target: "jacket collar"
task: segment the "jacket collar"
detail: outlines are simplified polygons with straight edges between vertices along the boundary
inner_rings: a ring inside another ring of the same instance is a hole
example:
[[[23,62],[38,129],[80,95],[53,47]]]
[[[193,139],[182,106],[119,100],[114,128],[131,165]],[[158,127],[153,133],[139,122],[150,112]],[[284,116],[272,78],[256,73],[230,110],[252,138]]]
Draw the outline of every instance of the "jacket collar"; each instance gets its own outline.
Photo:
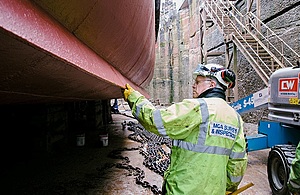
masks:
[[[225,91],[219,88],[213,88],[209,89],[205,91],[198,96],[198,98],[210,98],[214,97],[221,98],[224,100],[226,100]]]

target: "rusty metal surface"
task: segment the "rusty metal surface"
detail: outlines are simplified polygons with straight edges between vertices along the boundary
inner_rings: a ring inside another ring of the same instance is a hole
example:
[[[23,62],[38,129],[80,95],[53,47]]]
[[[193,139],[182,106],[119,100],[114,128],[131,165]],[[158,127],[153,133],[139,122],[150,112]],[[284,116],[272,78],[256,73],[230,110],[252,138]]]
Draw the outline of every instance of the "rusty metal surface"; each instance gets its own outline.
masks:
[[[143,89],[152,79],[154,67],[155,41],[154,2],[146,0],[122,1],[110,1],[106,0],[98,1],[65,0],[53,1],[41,0],[31,1],[6,0],[0,2],[0,40],[1,44],[0,51],[0,104],[13,103],[47,102],[52,101],[108,99],[122,97],[120,87],[129,82],[136,89],[148,96],[147,92]]]

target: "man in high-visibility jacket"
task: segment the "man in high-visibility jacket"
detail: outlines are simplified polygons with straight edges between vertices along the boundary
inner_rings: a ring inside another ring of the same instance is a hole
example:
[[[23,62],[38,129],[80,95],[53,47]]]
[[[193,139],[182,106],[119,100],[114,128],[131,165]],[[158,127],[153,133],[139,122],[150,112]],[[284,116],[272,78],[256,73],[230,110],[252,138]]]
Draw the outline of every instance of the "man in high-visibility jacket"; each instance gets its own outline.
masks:
[[[288,187],[291,193],[294,194],[300,194],[300,142],[299,142],[296,149],[295,158],[292,162],[290,169],[289,179],[288,183]]]
[[[133,89],[127,83],[123,91],[125,100],[129,103],[133,114],[144,127],[146,129],[151,132],[161,136],[171,138],[173,141],[169,167],[164,176],[163,194],[212,195],[220,195],[225,194],[226,190],[231,191],[235,191],[240,183],[247,167],[247,163],[246,142],[244,136],[242,119],[239,115],[233,108],[229,106],[225,100],[225,92],[227,88],[233,88],[235,84],[235,76],[234,72],[217,64],[208,64],[206,65],[199,65],[193,74],[195,81],[193,85],[193,99],[186,99],[179,103],[175,103],[169,107],[161,109],[157,109],[141,94]]]

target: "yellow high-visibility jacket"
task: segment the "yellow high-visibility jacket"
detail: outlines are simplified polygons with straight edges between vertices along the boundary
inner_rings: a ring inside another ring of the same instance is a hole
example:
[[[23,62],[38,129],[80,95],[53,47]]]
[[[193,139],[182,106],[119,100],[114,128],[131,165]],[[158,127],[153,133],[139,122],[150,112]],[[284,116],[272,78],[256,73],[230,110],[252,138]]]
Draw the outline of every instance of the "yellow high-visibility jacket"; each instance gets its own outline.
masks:
[[[243,121],[236,111],[231,107],[222,98],[208,98],[186,99],[179,103],[174,104],[167,108],[163,109],[157,109],[142,95],[139,92],[135,91],[128,96],[128,102],[132,110],[133,114],[143,126],[146,130],[161,136],[173,139],[173,145],[171,150],[170,165],[164,176],[167,194],[207,195],[220,195],[225,194],[226,190],[232,191],[236,190],[246,170],[247,162],[246,144],[243,129]]]
[[[300,141],[297,146],[295,155],[295,159],[293,159],[290,169],[290,173],[289,177],[288,186],[289,190],[293,193],[300,193]]]

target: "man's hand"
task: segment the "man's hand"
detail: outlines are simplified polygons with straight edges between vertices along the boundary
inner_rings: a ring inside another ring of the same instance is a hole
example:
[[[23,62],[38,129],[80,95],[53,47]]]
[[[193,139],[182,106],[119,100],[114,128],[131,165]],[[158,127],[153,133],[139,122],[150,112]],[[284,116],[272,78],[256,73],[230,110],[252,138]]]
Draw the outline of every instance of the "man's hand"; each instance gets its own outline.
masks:
[[[128,83],[124,86],[126,87],[121,89],[124,96],[124,100],[127,101],[129,95],[134,91],[135,91]]]

